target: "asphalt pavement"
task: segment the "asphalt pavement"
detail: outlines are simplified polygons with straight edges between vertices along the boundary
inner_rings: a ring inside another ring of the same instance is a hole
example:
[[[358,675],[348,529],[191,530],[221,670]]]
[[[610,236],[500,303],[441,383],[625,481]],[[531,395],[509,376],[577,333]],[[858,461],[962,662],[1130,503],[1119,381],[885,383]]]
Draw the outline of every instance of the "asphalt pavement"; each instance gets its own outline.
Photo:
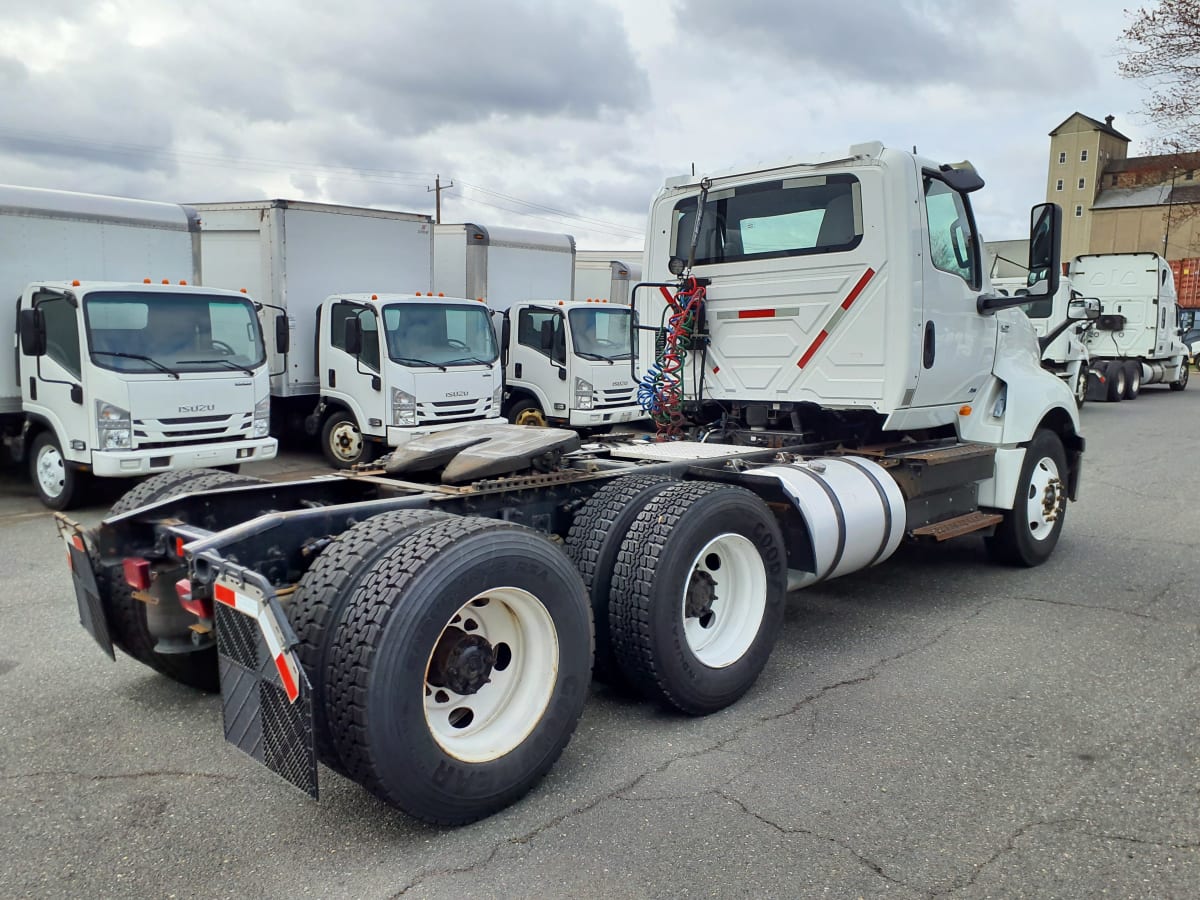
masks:
[[[50,519],[18,472],[0,474],[0,897],[868,897],[1190,897],[1200,895],[1200,646],[1200,490],[1200,388],[1177,394],[1149,386],[1135,402],[1086,405],[1082,414],[1088,444],[1081,500],[1071,506],[1058,550],[1044,567],[1019,571],[990,564],[977,537],[934,547],[907,547],[879,567],[791,595],[784,632],[765,672],[745,699],[703,720],[671,714],[596,685],[572,743],[548,777],[516,806],[473,826],[445,830],[416,824],[330,771],[322,770],[322,801],[311,801],[221,740],[219,699],[177,686],[121,655],[111,663],[79,626],[63,550]],[[246,472],[292,478],[324,471],[317,456],[291,453]],[[79,518],[97,522],[117,494],[106,488]]]

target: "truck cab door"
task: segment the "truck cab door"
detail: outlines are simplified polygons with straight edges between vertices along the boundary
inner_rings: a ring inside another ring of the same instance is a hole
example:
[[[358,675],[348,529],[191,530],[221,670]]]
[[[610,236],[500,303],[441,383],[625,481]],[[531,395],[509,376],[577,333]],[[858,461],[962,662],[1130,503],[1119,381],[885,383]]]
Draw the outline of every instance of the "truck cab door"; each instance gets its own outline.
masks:
[[[561,311],[550,307],[522,306],[516,309],[510,325],[510,348],[507,373],[509,383],[515,386],[536,386],[541,389],[541,396],[548,405],[544,412],[552,417],[566,415],[568,399],[567,360],[564,316]]]
[[[997,315],[980,315],[975,304],[982,287],[982,249],[967,196],[928,171],[923,175],[924,239],[922,270],[922,321],[917,364],[917,384],[909,406],[917,407],[971,403],[993,368],[998,327],[1008,327],[997,321]]]
[[[328,318],[328,352],[322,353],[321,389],[324,395],[344,400],[355,413],[362,431],[371,434],[383,434],[384,395],[380,376],[381,346],[378,318],[374,309],[363,304],[340,300],[330,305]],[[361,346],[357,353],[348,352],[346,338],[346,321],[357,318],[361,328]],[[371,424],[372,419],[379,420],[377,424]]]
[[[33,294],[32,305],[39,313],[45,328],[45,353],[39,357],[19,355],[23,407],[27,412],[39,414],[62,429],[58,436],[64,456],[76,460],[86,459],[86,454],[72,451],[71,442],[78,441],[90,447],[89,437],[93,412],[88,410],[82,387],[82,349],[80,310],[75,302],[60,294],[42,292]]]

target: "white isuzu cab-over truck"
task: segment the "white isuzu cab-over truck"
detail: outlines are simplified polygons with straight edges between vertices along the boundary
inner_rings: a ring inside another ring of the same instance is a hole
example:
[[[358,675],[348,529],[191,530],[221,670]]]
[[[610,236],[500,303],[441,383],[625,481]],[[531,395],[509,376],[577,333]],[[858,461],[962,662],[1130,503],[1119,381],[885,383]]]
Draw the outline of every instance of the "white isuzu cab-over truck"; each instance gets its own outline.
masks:
[[[83,494],[88,476],[129,477],[207,467],[226,467],[274,458],[277,442],[267,434],[269,395],[264,343],[255,304],[245,294],[191,286],[201,273],[195,211],[173,204],[0,185],[0,282],[18,299],[0,304],[0,330],[14,333],[15,351],[0,363],[0,432],[16,459],[27,460],[41,502],[55,509],[69,509]]]
[[[980,534],[1000,561],[1032,567],[1051,557],[1079,482],[1084,445],[1072,391],[1043,367],[1033,329],[1012,298],[989,290],[969,195],[983,183],[970,164],[945,165],[873,143],[749,171],[671,180],[653,202],[644,271],[658,283],[638,286],[646,401],[662,440],[612,436],[586,444],[571,430],[466,425],[394,449],[377,469],[288,483],[214,483],[224,472],[189,480],[151,479],[125,497],[97,529],[84,529],[61,514],[81,622],[108,654],[117,648],[181,681],[222,691],[226,739],[315,797],[318,759],[412,816],[457,825],[490,814],[527,793],[564,750],[580,716],[593,670],[685,715],[708,714],[736,702],[756,681],[782,628],[786,591],[883,563],[901,543]],[[1060,209],[1048,204],[1032,211],[1030,295],[1054,295],[1059,277]],[[1095,312],[1080,300],[1071,315]]]

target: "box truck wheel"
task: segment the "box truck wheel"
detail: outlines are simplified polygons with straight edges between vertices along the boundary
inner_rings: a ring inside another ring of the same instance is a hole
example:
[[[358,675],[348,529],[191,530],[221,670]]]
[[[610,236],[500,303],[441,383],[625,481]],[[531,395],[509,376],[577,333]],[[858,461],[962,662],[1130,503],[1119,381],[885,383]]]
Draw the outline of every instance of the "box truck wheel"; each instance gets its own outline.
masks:
[[[285,607],[289,621],[299,640],[297,654],[312,686],[314,739],[318,759],[338,771],[345,772],[329,733],[324,701],[328,652],[332,636],[341,617],[347,600],[378,558],[414,531],[450,514],[438,511],[411,509],[393,511],[366,519],[338,536],[323,550],[298,583],[297,589]]]
[[[376,444],[365,439],[353,414],[344,409],[335,409],[326,419],[322,428],[322,450],[328,462],[335,468],[348,469],[361,462],[368,462],[375,457]]]
[[[525,794],[555,762],[576,727],[587,694],[591,665],[591,617],[584,585],[567,556],[546,537],[523,527],[475,517],[457,517],[421,528],[377,560],[351,595],[331,648],[326,698],[332,736],[349,775],[385,801],[417,818],[437,824],[465,824],[500,810]]]
[[[1055,548],[1062,530],[1067,506],[1067,491],[1065,481],[1067,470],[1065,451],[1058,435],[1046,429],[1039,429],[1028,444],[1015,495],[1013,509],[1002,512],[1004,518],[992,536],[984,540],[990,555],[999,562],[1028,567],[1038,566],[1048,559]]]
[[[33,440],[30,453],[30,469],[32,480],[42,503],[49,508],[57,510],[71,509],[80,501],[82,489],[89,476],[73,466],[64,458],[58,439],[51,431],[42,431]]]
[[[508,419],[512,424],[545,427],[547,423],[545,413],[535,399],[526,397],[516,401],[509,410]]]
[[[668,486],[679,483],[677,479],[663,475],[630,475],[610,481],[589,498],[576,514],[565,542],[565,550],[582,576],[591,601],[595,630],[595,654],[593,674],[599,679],[611,683],[624,682],[623,674],[613,654],[609,625],[609,603],[614,569],[625,536],[638,514],[648,501]]]
[[[1111,402],[1119,402],[1125,398],[1127,387],[1127,372],[1121,361],[1117,360],[1109,363],[1105,367],[1105,374],[1107,378],[1107,400]]]
[[[781,531],[771,511],[759,497],[744,488],[708,482],[683,482],[661,491],[643,507],[623,541],[615,569],[609,609],[613,651],[628,680],[649,697],[691,715],[709,714],[732,704],[749,689],[765,665],[782,625],[786,587],[786,554]]]
[[[1141,362],[1133,361],[1127,361],[1124,365],[1126,376],[1125,400],[1133,400],[1137,398],[1140,392],[1142,377]]]
[[[1175,391],[1181,391],[1185,389],[1187,385],[1189,377],[1189,363],[1185,358],[1180,365],[1180,369],[1179,376],[1176,380],[1169,383],[1170,390]]]
[[[180,683],[213,693],[219,690],[217,654],[215,646],[189,653],[162,654],[155,651],[157,639],[151,632],[148,624],[146,603],[134,598],[119,566],[106,570],[96,564],[98,583],[113,644],[134,659]],[[108,515],[113,516],[179,495],[242,485],[264,483],[263,479],[206,469],[196,469],[163,473],[148,479],[126,493],[114,505]]]

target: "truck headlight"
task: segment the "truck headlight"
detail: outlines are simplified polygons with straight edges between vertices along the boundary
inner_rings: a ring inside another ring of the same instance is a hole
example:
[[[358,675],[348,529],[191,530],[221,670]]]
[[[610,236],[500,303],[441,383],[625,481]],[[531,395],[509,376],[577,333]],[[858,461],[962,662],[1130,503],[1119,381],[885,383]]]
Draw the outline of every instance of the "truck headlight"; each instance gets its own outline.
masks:
[[[593,408],[593,396],[594,386],[589,382],[577,376],[574,380],[574,404],[575,408],[583,410],[589,410]]]
[[[414,395],[397,388],[393,387],[391,393],[391,421],[393,426],[417,426],[416,399]]]
[[[97,427],[100,449],[105,450],[131,449],[132,445],[132,429],[131,416],[128,411],[109,403],[97,399],[96,406]]]
[[[503,400],[503,382],[498,383],[493,392],[492,399],[492,410],[500,410]]]
[[[266,437],[269,433],[270,405],[270,399],[269,394],[255,404],[254,412],[253,431],[254,437]]]

